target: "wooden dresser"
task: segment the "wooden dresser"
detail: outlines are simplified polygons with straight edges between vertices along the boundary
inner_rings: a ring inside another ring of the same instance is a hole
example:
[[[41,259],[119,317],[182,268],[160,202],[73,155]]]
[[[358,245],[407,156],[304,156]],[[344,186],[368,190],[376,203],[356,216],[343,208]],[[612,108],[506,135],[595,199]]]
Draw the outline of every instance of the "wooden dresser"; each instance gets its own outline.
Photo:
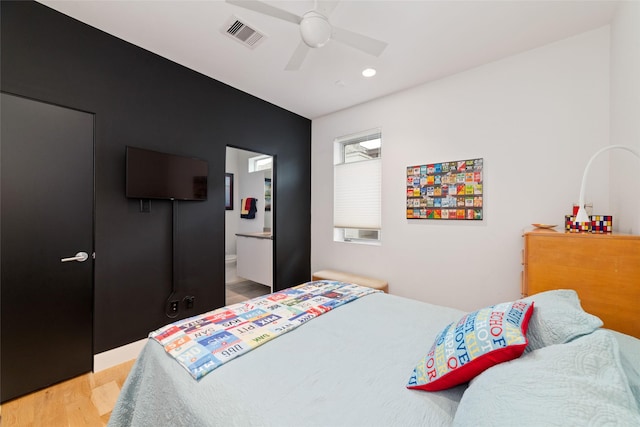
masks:
[[[584,310],[596,315],[602,319],[605,327],[635,336],[640,338],[640,235],[570,233],[547,231],[532,231],[524,234],[522,293],[526,296],[553,289],[573,289],[577,291]]]

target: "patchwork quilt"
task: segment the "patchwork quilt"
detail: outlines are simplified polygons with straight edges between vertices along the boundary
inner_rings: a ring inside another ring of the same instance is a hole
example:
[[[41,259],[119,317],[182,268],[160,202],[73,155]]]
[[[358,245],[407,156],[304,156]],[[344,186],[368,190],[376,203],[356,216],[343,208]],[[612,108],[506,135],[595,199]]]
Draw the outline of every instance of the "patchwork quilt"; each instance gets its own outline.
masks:
[[[349,283],[322,280],[311,282],[212,311],[167,325],[149,334],[149,337],[159,342],[164,347],[165,351],[186,369],[197,381],[225,363],[335,308],[369,294],[381,291]]]

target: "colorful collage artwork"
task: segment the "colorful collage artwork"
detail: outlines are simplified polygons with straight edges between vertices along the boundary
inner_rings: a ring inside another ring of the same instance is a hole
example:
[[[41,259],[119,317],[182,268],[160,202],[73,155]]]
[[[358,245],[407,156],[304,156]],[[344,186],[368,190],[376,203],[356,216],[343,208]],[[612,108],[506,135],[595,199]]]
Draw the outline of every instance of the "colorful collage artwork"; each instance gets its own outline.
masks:
[[[407,167],[407,192],[406,219],[477,220],[483,220],[483,158],[468,160],[454,161]]]

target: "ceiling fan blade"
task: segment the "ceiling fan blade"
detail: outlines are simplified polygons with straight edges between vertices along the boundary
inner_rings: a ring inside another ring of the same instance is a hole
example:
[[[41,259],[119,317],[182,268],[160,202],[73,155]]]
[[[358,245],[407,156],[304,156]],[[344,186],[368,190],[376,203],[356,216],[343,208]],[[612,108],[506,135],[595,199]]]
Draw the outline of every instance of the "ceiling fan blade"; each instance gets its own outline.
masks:
[[[354,48],[377,57],[383,52],[387,45],[387,42],[380,41],[364,35],[340,28],[333,27],[332,32],[332,39],[350,46]]]
[[[231,4],[250,10],[283,20],[296,24],[300,24],[302,17],[284,10],[269,5],[260,1],[252,0],[226,0],[227,3]]]
[[[299,69],[311,48],[306,45],[302,40],[295,50],[288,63],[285,68],[286,71],[295,71]]]
[[[317,0],[317,11],[326,17],[327,17],[331,14],[338,4],[340,0]]]

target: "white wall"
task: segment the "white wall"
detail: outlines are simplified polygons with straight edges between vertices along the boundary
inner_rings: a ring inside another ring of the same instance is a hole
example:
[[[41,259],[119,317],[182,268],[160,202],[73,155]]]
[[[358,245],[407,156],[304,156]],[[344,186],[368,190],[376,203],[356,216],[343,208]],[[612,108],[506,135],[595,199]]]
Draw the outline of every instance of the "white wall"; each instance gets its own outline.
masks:
[[[389,281],[391,293],[468,310],[520,296],[522,232],[535,222],[562,224],[573,203],[577,201],[583,168],[593,152],[609,143],[609,26],[495,62],[397,94],[314,120],[312,126],[312,269],[333,268],[384,278]],[[332,242],[332,212],[333,138],[380,126],[383,134],[383,177],[382,246],[371,246]],[[470,159],[484,157],[484,221],[405,220],[405,171],[407,166],[435,162]],[[607,164],[593,170],[589,199],[598,213],[609,213]]]
[[[236,234],[238,231],[238,226],[240,219],[240,203],[238,195],[238,185],[236,181],[238,180],[238,156],[239,150],[233,148],[227,147],[226,152],[226,161],[225,172],[234,174],[234,185],[233,204],[234,210],[225,210],[225,254],[236,254]]]
[[[611,144],[630,146],[640,153],[640,2],[621,2],[611,27]],[[612,163],[611,186],[611,209],[614,216],[614,226],[622,233],[640,234],[640,179],[637,171],[640,167],[640,160],[625,151],[610,151]]]
[[[264,182],[265,178],[271,178],[271,170],[248,173],[248,159],[262,154],[254,152],[227,147],[226,154],[226,172],[234,174],[234,209],[226,211],[225,220],[225,253],[236,253],[236,233],[243,233],[262,232],[265,227],[270,228],[272,211],[265,212]],[[257,211],[254,219],[245,219],[240,217],[241,205],[241,198],[253,197],[257,198]],[[272,200],[272,209],[276,208]]]
[[[245,198],[252,197],[257,199],[257,211],[254,219],[239,218],[238,231],[243,233],[262,232],[265,224],[265,207],[264,186],[265,172],[261,171],[248,173],[248,159],[261,154],[247,151],[239,151],[238,158],[238,186],[239,190],[238,197],[238,206],[241,210],[240,200]],[[238,211],[238,216],[240,215],[240,211]]]
[[[273,228],[273,213],[275,210],[275,204],[273,203],[274,199],[275,191],[274,192],[275,186],[273,180],[272,174],[272,170],[266,170],[262,173],[264,173],[264,179],[272,179],[271,194],[271,210],[267,211],[264,211],[264,227],[265,231],[272,230]],[[266,207],[266,194],[263,198],[262,208]]]

